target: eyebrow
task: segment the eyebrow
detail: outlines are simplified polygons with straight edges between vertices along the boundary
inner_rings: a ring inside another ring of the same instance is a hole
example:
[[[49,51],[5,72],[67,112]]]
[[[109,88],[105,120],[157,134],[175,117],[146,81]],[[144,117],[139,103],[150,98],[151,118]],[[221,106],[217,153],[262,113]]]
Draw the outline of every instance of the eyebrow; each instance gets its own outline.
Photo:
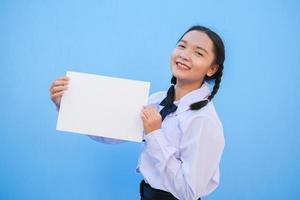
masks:
[[[196,46],[196,48],[202,50],[208,54],[208,51],[202,47],[200,46]],[[183,43],[187,44],[188,42],[184,40],[180,40],[179,42],[183,42]]]

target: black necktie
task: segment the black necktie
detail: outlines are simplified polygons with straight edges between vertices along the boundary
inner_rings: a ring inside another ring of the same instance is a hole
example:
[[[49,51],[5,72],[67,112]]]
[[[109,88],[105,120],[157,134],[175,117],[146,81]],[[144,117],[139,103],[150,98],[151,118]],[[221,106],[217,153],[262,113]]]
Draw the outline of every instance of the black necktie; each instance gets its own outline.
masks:
[[[167,115],[176,111],[177,107],[173,102],[175,98],[175,89],[173,84],[168,90],[166,98],[161,101],[160,105],[165,107],[160,111],[161,118],[162,116],[162,121],[164,120]]]

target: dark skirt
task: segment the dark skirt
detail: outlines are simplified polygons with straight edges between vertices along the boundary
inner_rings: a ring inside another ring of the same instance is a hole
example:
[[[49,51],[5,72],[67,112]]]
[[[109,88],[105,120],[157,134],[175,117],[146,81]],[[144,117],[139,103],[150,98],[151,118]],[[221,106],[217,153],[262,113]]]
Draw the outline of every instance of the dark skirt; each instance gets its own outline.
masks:
[[[142,180],[140,184],[140,192],[141,200],[179,200],[170,193],[166,191],[161,190],[153,188],[143,180]],[[201,200],[200,197],[199,200]]]

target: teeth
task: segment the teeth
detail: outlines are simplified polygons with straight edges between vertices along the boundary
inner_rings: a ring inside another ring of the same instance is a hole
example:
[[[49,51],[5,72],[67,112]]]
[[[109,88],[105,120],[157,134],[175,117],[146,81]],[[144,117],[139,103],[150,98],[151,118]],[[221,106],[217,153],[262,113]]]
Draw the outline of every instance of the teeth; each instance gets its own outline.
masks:
[[[179,62],[176,63],[178,67],[179,66],[181,68],[188,70],[191,69],[189,67]]]

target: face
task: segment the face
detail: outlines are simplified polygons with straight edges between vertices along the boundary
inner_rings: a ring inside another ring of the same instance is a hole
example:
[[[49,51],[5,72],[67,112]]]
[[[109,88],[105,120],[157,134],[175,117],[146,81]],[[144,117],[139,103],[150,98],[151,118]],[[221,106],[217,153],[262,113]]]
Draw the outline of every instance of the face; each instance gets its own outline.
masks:
[[[185,34],[183,38],[179,41],[176,47],[173,51],[171,57],[171,69],[172,73],[177,79],[177,83],[190,83],[197,84],[201,85],[206,75],[211,76],[217,71],[218,67],[214,62],[215,56],[213,50],[213,43],[209,37],[203,32],[194,30]]]

